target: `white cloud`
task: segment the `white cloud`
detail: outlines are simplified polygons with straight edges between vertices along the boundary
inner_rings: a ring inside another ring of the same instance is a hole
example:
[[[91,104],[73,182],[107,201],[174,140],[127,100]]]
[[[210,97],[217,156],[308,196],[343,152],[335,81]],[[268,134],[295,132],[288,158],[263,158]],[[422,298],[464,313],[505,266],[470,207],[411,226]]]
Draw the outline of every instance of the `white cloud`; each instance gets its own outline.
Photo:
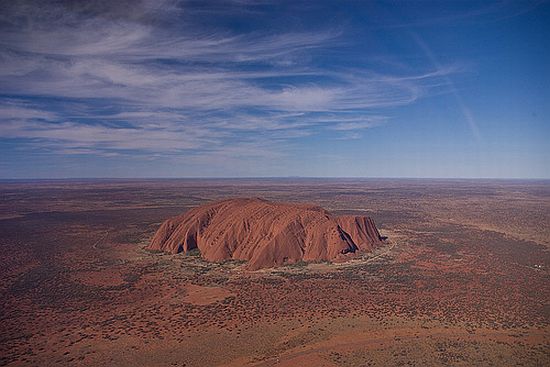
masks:
[[[188,14],[194,10],[172,1],[158,2],[145,1],[128,9],[113,2],[92,2],[81,9],[69,6],[19,2],[7,5],[0,19],[2,34],[0,41],[0,80],[4,93],[19,95],[19,99],[30,101],[36,96],[57,99],[54,105],[35,101],[24,104],[6,100],[0,106],[0,137],[24,139],[56,149],[65,154],[112,154],[132,150],[155,154],[171,154],[200,152],[206,157],[270,157],[277,156],[281,142],[315,134],[324,129],[341,131],[358,138],[358,131],[384,123],[387,119],[380,111],[387,108],[411,103],[426,94],[444,76],[457,70],[449,68],[404,75],[389,75],[359,70],[329,70],[316,65],[311,54],[320,50],[329,50],[342,44],[344,34],[341,30],[291,31],[276,33],[254,31],[236,34],[229,31],[173,21],[173,14]]]

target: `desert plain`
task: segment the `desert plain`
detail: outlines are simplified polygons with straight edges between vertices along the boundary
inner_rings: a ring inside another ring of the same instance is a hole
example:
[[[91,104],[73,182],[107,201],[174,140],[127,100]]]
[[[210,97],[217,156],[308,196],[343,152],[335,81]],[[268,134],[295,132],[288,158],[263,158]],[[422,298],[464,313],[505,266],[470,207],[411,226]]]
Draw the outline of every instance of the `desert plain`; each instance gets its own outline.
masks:
[[[0,366],[509,366],[550,366],[550,181],[534,180],[323,179],[287,178],[277,179],[70,180],[1,181],[0,194]],[[197,251],[175,255],[146,249],[163,220],[215,200],[253,196],[269,200],[316,204],[338,215],[367,215],[373,219],[387,243],[348,262],[301,262],[286,266],[250,271],[242,261],[205,262]]]

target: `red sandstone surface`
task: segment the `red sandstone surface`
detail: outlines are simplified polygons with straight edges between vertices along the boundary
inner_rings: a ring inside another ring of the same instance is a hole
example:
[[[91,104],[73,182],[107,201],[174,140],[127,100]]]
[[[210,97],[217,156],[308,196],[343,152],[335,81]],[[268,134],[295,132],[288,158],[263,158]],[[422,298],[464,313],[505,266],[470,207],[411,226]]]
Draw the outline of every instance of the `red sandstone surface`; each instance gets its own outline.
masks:
[[[254,270],[305,261],[340,261],[348,258],[361,251],[369,251],[383,242],[372,218],[361,216],[334,216],[321,207],[306,204],[277,203],[259,199],[232,199],[209,204],[195,208],[182,215],[169,219],[162,224],[154,236],[149,248],[172,253],[188,252],[197,248],[205,260],[216,262],[233,259],[248,261],[248,268]]]

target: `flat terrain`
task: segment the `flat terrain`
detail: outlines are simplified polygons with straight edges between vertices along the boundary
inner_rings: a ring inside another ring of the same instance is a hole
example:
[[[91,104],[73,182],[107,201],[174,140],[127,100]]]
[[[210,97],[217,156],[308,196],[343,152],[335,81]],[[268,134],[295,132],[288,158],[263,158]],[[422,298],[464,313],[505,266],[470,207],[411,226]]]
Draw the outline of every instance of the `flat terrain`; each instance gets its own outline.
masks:
[[[0,365],[19,366],[383,366],[550,366],[550,181],[286,179],[243,180],[77,181],[0,182]],[[202,261],[198,255],[167,255],[143,249],[163,220],[207,201],[231,197],[252,197],[317,204],[337,213],[367,214],[375,220],[382,234],[389,237],[389,244],[359,260],[341,264],[321,263],[247,272],[239,262],[212,264]]]

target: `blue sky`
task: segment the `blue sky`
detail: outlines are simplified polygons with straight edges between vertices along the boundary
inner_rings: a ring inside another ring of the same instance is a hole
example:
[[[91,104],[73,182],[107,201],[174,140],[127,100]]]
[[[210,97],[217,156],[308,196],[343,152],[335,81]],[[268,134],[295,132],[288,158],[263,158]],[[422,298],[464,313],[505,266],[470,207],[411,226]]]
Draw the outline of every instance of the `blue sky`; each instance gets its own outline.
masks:
[[[236,177],[277,176],[550,178],[550,45],[550,2],[541,1],[485,1],[295,2],[239,0],[231,1],[99,1],[0,1],[0,178],[131,177]]]

